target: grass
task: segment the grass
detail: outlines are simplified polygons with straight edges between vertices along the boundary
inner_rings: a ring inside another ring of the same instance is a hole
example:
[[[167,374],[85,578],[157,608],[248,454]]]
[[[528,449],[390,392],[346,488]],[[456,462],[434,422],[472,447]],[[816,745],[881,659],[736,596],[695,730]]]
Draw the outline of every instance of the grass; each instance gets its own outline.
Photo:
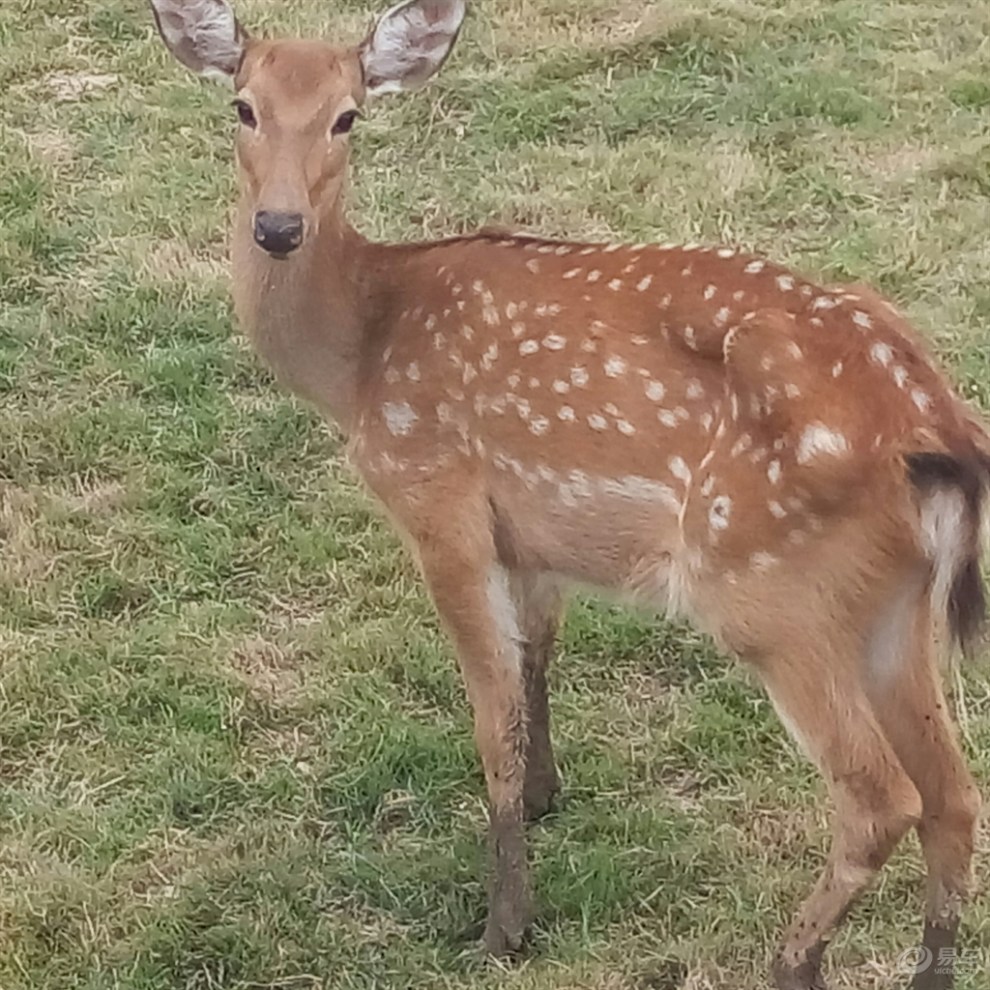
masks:
[[[557,734],[568,794],[560,812],[531,834],[541,913],[530,960],[511,970],[480,962],[469,936],[483,913],[483,789],[454,661],[406,555],[341,464],[339,437],[274,387],[230,327],[224,240],[233,187],[229,95],[193,80],[166,59],[139,0],[7,0],[0,8],[0,623],[0,980],[2,990],[435,990],[755,990],[763,985],[773,942],[822,861],[828,836],[823,786],[788,742],[759,690],[692,632],[582,600],[575,603],[554,675]],[[990,410],[990,85],[990,22],[983,0],[664,0],[504,0],[477,8],[455,58],[428,92],[379,106],[356,140],[355,216],[372,237],[436,236],[493,221],[573,236],[737,241],[827,279],[866,278],[896,299],[933,340],[964,395]],[[896,958],[919,934],[922,873],[916,842],[908,842],[845,928],[834,949],[835,987],[874,990],[898,985]],[[368,22],[365,2],[243,2],[249,26],[356,38]],[[968,752],[984,786],[990,777],[990,676],[986,662],[967,671]],[[965,924],[963,990],[987,986],[990,904],[982,890]]]

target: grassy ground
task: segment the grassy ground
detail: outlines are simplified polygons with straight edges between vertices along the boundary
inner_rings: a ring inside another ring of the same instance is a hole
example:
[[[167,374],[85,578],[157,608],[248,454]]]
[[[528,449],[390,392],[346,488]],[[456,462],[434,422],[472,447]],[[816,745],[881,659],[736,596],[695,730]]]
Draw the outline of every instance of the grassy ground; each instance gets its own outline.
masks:
[[[10,990],[503,988],[507,990],[757,990],[777,934],[824,858],[827,814],[821,783],[795,755],[760,692],[695,634],[583,601],[575,605],[555,673],[556,720],[567,793],[561,812],[532,833],[541,910],[532,959],[512,971],[480,963],[466,934],[482,914],[483,790],[453,659],[406,557],[341,464],[339,439],[272,386],[231,329],[225,282],[225,231],[232,188],[230,95],[196,82],[166,60],[139,0],[6,0],[0,7],[0,753],[0,988]],[[559,234],[737,241],[829,279],[868,278],[897,299],[934,340],[965,395],[990,410],[990,98],[988,10],[983,0],[502,0],[480,4],[443,81],[422,95],[380,107],[357,138],[356,211],[366,233],[397,238],[454,232],[492,220]],[[896,958],[918,935],[922,869],[912,839],[836,943],[836,987],[874,990],[898,985]],[[365,2],[244,1],[248,25],[353,37],[368,23]],[[984,784],[990,776],[990,677],[986,663],[967,674],[970,754]],[[990,903],[982,893],[967,922],[964,990],[989,986]]]

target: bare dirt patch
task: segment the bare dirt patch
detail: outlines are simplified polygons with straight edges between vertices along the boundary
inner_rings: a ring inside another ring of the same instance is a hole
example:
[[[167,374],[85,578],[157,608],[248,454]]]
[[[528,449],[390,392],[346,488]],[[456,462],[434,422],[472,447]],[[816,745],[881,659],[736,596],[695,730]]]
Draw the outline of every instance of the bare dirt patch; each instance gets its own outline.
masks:
[[[54,99],[58,102],[76,102],[88,94],[107,90],[116,86],[120,78],[115,74],[108,74],[81,72],[57,72],[46,76],[46,83]]]

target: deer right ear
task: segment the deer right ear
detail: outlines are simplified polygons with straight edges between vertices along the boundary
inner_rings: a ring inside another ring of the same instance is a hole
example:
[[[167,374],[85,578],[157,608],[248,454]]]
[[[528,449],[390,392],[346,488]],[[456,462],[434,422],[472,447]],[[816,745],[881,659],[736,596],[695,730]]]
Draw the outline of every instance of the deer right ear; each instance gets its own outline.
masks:
[[[360,55],[367,93],[371,97],[418,88],[426,83],[442,66],[449,54],[461,28],[467,9],[466,0],[403,0],[384,14],[360,48]]]
[[[227,0],[151,0],[152,9],[159,31],[166,46],[180,62],[199,75],[231,81],[240,64],[248,36],[239,23]]]

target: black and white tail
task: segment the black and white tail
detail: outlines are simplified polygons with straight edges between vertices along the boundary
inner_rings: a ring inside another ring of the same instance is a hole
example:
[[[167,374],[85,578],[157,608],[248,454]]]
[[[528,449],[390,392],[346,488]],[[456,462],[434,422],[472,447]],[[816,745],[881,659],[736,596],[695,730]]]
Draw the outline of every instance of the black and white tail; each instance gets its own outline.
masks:
[[[921,452],[907,454],[905,458],[910,479],[919,497],[922,535],[925,551],[932,565],[932,596],[935,609],[945,616],[952,639],[965,652],[969,652],[979,637],[987,612],[987,598],[981,568],[981,556],[990,495],[990,457],[980,450],[961,456],[949,453]]]

